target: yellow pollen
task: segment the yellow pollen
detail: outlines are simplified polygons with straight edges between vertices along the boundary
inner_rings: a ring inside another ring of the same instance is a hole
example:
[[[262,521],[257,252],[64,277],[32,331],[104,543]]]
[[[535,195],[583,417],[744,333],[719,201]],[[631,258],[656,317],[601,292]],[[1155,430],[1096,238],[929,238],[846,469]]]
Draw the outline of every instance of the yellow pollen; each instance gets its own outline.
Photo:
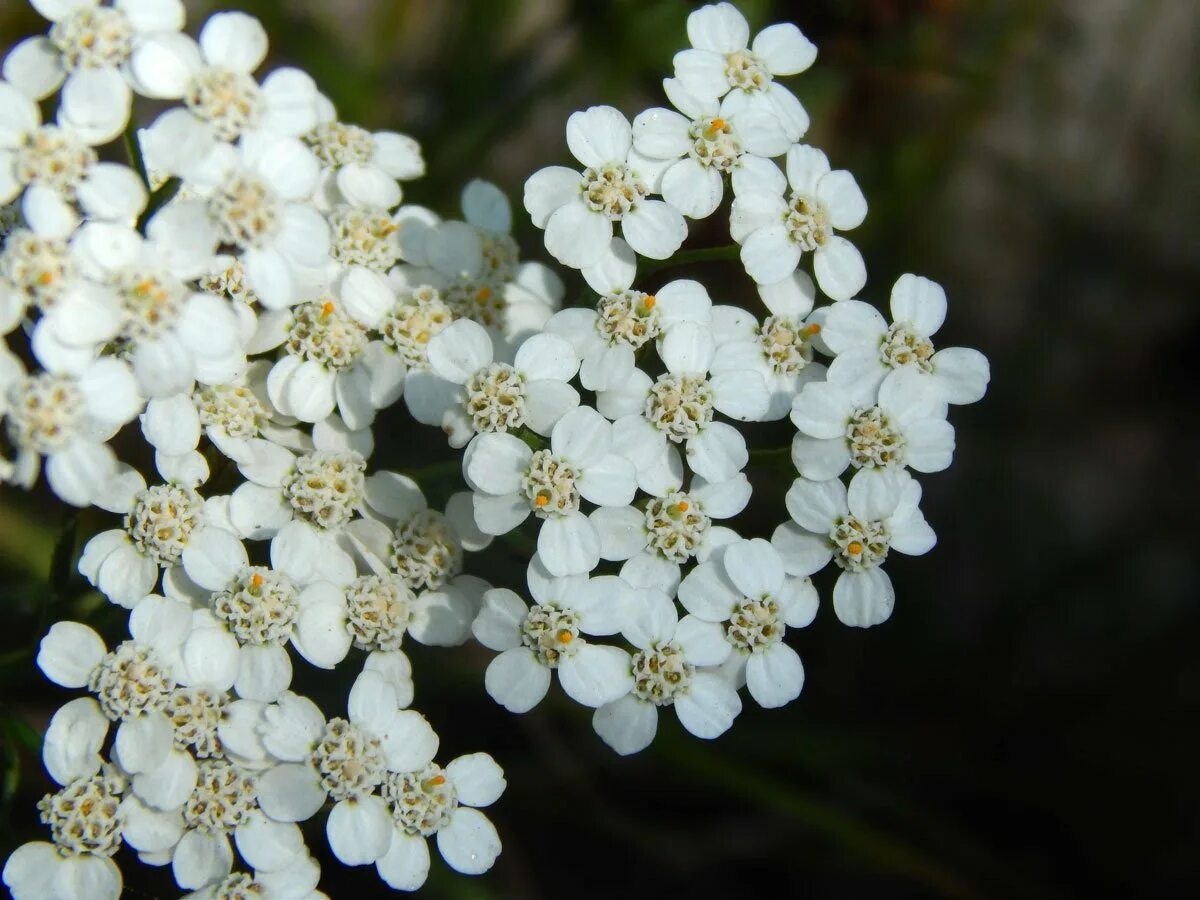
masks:
[[[723,130],[726,125],[726,121],[722,118],[718,117],[711,120],[710,127],[714,130]]]
[[[862,553],[863,549],[863,544],[857,541],[852,541],[847,548],[852,555],[858,555]]]
[[[264,582],[264,577],[260,574],[256,573],[252,574],[251,583],[254,588],[260,588]]]
[[[656,296],[652,294],[645,296],[643,304],[646,309],[652,309],[656,304]]]
[[[324,319],[328,318],[335,310],[335,304],[331,301],[326,301],[322,304],[321,311],[321,318]]]
[[[546,506],[549,502],[549,497],[544,494],[538,494],[534,501],[536,506],[541,507]]]
[[[492,295],[492,290],[487,287],[483,287],[478,291],[476,296],[478,301],[487,301]]]
[[[557,636],[560,643],[567,644],[573,640],[573,634],[568,630],[564,629],[559,631]]]
[[[431,786],[439,786],[445,783],[446,779],[444,775],[438,775],[429,779],[428,784]]]
[[[54,280],[54,275],[49,272],[42,272],[37,280],[39,284],[45,286],[51,284]]]
[[[677,503],[676,507],[679,512],[686,512],[689,508],[689,503],[685,501],[681,501]]]
[[[820,325],[816,323],[812,323],[807,326],[805,330],[809,335],[813,335],[818,334],[822,330]]]

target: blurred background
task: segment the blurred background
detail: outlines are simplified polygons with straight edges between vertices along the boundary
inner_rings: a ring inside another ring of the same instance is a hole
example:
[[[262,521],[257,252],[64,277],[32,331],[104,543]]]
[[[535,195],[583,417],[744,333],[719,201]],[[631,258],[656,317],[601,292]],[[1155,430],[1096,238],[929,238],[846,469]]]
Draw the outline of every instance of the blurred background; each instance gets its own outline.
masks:
[[[794,20],[821,49],[816,67],[789,82],[814,120],[808,139],[857,176],[872,206],[866,224],[851,235],[869,261],[868,298],[883,304],[897,275],[914,270],[946,285],[951,311],[937,343],[978,347],[992,359],[993,387],[980,405],[952,409],[959,447],[952,470],[926,479],[925,510],[941,541],[929,558],[888,560],[899,598],[891,621],[867,632],[842,628],[826,605],[810,629],[789,634],[809,677],[801,699],[780,711],[748,704],[731,732],[710,745],[690,738],[668,714],[650,751],[620,760],[593,735],[588,714],[556,694],[527,716],[512,717],[487,699],[481,678],[490,654],[477,647],[433,652],[412,644],[418,706],[443,736],[441,758],[487,749],[504,765],[510,788],[492,812],[505,846],[494,872],[481,880],[453,876],[436,857],[425,896],[452,898],[727,896],[771,889],[778,897],[1065,898],[1192,896],[1200,887],[1200,694],[1196,466],[1178,455],[1196,442],[1196,347],[1200,337],[1200,5],[1188,0],[739,0],[753,27]],[[539,167],[568,161],[562,128],[571,110],[605,102],[629,114],[664,103],[659,83],[684,39],[688,2],[529,0],[244,1],[237,6],[263,18],[273,41],[272,64],[295,63],[312,73],[348,122],[409,132],[423,143],[430,172],[406,196],[453,216],[462,184],[479,175],[498,182],[519,207],[524,177]],[[0,756],[0,855],[39,833],[34,803],[50,786],[37,754],[40,729],[68,694],[41,680],[32,656],[49,621],[79,617],[116,638],[122,621],[72,573],[81,541],[111,523],[103,514],[65,515],[46,493],[0,493]],[[781,470],[753,470],[759,490],[743,530],[765,536],[782,516]],[[322,886],[333,898],[386,894],[374,871],[327,863]],[[130,898],[177,897],[169,871],[146,869],[121,856]],[[758,303],[731,265],[696,267],[719,303]],[[399,417],[378,424],[379,465],[405,466],[408,425]],[[0,48],[44,26],[22,3],[0,7]],[[517,230],[527,257],[545,258],[540,239],[520,213]],[[693,228],[690,247],[721,242],[713,228]],[[192,23],[227,4],[189,3]],[[782,432],[763,428],[756,445],[783,444]],[[329,856],[319,827],[309,842],[324,864]],[[297,690],[320,693],[298,665]],[[439,501],[454,485],[430,486]]]

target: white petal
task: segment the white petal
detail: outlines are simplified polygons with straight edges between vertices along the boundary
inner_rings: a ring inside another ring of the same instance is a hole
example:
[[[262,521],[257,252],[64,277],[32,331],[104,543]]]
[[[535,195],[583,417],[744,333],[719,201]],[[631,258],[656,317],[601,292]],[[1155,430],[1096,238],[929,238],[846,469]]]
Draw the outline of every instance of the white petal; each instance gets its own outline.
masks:
[[[697,666],[713,666],[722,664],[730,654],[732,647],[726,638],[723,625],[707,621],[693,615],[683,616],[676,629],[675,639],[689,662]]]
[[[710,482],[722,482],[735,476],[748,462],[748,454],[742,434],[731,426],[721,422],[712,422],[699,435],[688,440],[687,447],[688,464],[695,473]]]
[[[564,265],[574,268],[581,268],[598,262],[607,250],[612,240],[612,222],[604,215],[594,212],[577,199],[557,208],[546,221],[545,244],[547,251]]]
[[[471,224],[495,232],[506,233],[511,230],[512,222],[511,208],[506,196],[495,184],[478,179],[474,179],[466,185],[462,193],[461,202],[464,218]]]
[[[133,794],[123,800],[121,807],[123,819],[122,836],[126,844],[141,852],[171,852],[182,836],[183,830],[183,822],[180,810],[162,811],[152,809],[144,804]]]
[[[551,517],[544,521],[538,535],[538,551],[547,569],[554,575],[563,576],[588,572],[595,568],[599,561],[600,540],[587,517],[579,513],[568,515]]]
[[[526,181],[524,191],[524,206],[529,213],[536,227],[545,228],[548,220],[553,213],[562,206],[578,198],[581,190],[581,175],[574,170],[559,166],[552,166],[537,171]]]
[[[521,489],[523,473],[530,463],[532,452],[524,442],[508,433],[490,433],[476,436],[468,447],[464,460],[464,474],[469,484],[494,495],[514,494]]]
[[[847,571],[842,572],[835,585],[833,595],[834,610],[839,620],[846,625],[857,627],[868,627],[882,623],[890,617],[895,601],[894,589],[886,573],[879,567],[858,573]]]
[[[285,764],[273,767],[258,777],[257,791],[259,803],[264,812],[274,820],[282,822],[298,822],[307,820],[319,811],[325,800],[326,795],[314,770],[307,765],[297,764]]]
[[[713,562],[697,565],[679,585],[678,598],[683,607],[693,615],[710,622],[720,622],[728,619],[733,611],[743,601],[743,594],[729,577],[722,565]]]
[[[759,284],[774,284],[790,276],[796,269],[802,254],[800,246],[790,239],[786,226],[778,223],[754,230],[744,241],[741,252],[741,260],[748,274]]]
[[[443,378],[459,384],[466,383],[476,371],[489,365],[494,358],[491,338],[483,327],[468,319],[460,319],[436,335],[428,344],[428,356],[430,364],[436,374]]]
[[[218,691],[228,690],[233,687],[239,671],[240,658],[238,645],[234,636],[222,628],[209,627],[197,629],[189,635],[182,648],[184,671],[180,677],[181,681],[191,686],[206,686]]]
[[[652,199],[641,201],[631,213],[625,215],[622,220],[622,233],[629,246],[640,255],[661,260],[671,257],[679,248],[687,236],[688,228],[679,210],[666,202]]]
[[[794,75],[809,68],[816,59],[817,49],[793,23],[780,23],[765,28],[756,35],[752,47],[753,52],[766,64],[770,72],[776,76]]]
[[[628,506],[601,507],[593,512],[589,516],[600,539],[601,545],[600,554],[602,559],[611,560],[625,560],[642,550],[645,546],[644,516],[641,512]]]
[[[681,724],[695,736],[706,739],[714,738],[727,731],[741,710],[741,703],[735,690],[720,676],[710,672],[698,672],[694,675],[691,688],[687,695],[677,699],[674,705]]]
[[[307,855],[307,851],[302,834],[294,824],[275,822],[256,810],[237,827],[234,836],[238,851],[246,864],[255,869],[265,871],[276,871]]]
[[[656,707],[649,703],[641,701],[630,694],[620,699],[597,709],[593,716],[593,728],[606,744],[621,755],[629,755],[640,751],[652,743],[656,733],[658,716]]]
[[[942,397],[949,403],[956,404],[974,403],[983,397],[990,379],[990,368],[987,358],[981,353],[973,349],[952,347],[936,352],[932,359],[935,384]]]
[[[159,451],[171,455],[180,455],[195,449],[200,438],[200,421],[196,407],[188,394],[178,394],[173,396],[153,399],[148,404],[145,412],[140,418],[142,431],[148,442]]]
[[[793,439],[791,450],[791,458],[793,463],[804,478],[815,481],[822,481],[838,477],[850,466],[850,455],[849,446],[844,437],[828,439],[814,439],[798,432]]]
[[[53,624],[40,643],[36,663],[48,679],[64,687],[80,688],[86,685],[91,674],[107,652],[104,643],[96,632],[88,626],[76,622],[64,621]]]
[[[200,586],[214,591],[224,589],[240,570],[249,563],[245,548],[237,537],[219,528],[207,528],[195,532],[184,549],[182,559],[183,566],[191,580]]]
[[[80,68],[70,75],[63,87],[58,115],[59,122],[77,131],[80,137],[88,143],[96,145],[110,142],[124,129],[130,113],[131,91],[125,80],[117,70],[110,68]]]
[[[325,728],[325,719],[320,709],[308,698],[286,691],[276,703],[262,709],[264,725],[262,737],[267,750],[277,758],[290,762],[306,760]]]
[[[399,710],[392,717],[386,730],[381,736],[383,751],[389,770],[403,772],[420,770],[430,763],[438,751],[439,739],[426,719],[420,714],[412,710]]]
[[[3,79],[34,100],[42,100],[58,89],[65,76],[59,52],[45,35],[39,35],[22,40],[8,52],[3,63]]]
[[[738,473],[728,479],[716,482],[709,482],[701,477],[694,478],[689,493],[700,502],[703,512],[711,518],[722,519],[731,518],[741,512],[748,504],[752,491],[751,485],[744,474]]]
[[[677,53],[672,60],[676,78],[686,91],[702,99],[716,98],[727,92],[730,86],[725,71],[725,55],[706,50],[689,49]]]
[[[819,598],[816,590],[809,578],[788,577],[783,589],[778,596],[785,623],[789,628],[806,628],[815,618],[819,604]]]
[[[219,832],[211,834],[197,830],[190,830],[185,832],[175,850],[172,859],[172,872],[178,885],[186,890],[196,889],[221,880],[232,870],[232,850],[225,835]]]
[[[470,807],[459,807],[452,815],[449,824],[438,831],[436,839],[441,856],[451,868],[461,873],[471,875],[482,874],[492,867],[501,850],[501,841],[494,827],[484,814]]]
[[[385,855],[376,860],[376,865],[379,876],[388,886],[396,890],[407,891],[414,891],[423,886],[427,878],[430,865],[430,859],[427,840],[423,837],[412,835],[393,827],[389,848]]]
[[[664,108],[654,108],[643,111],[635,118],[632,125],[633,143],[640,153],[653,158],[673,159],[686,155],[691,148],[692,142],[689,133],[691,122],[679,113]]]
[[[485,689],[494,700],[510,712],[524,713],[536,706],[546,694],[551,680],[550,670],[540,664],[532,652],[523,646],[503,651],[490,663],[485,674]]]
[[[346,628],[346,613],[343,599],[342,603],[322,602],[304,602],[296,619],[293,644],[298,652],[309,662],[321,668],[332,669],[346,657],[352,643],[352,639]],[[328,584],[320,581],[315,587]],[[340,598],[342,592],[335,588]]]
[[[506,782],[501,768],[490,755],[483,753],[474,753],[456,758],[446,766],[446,775],[454,785],[460,802],[469,806],[484,807],[491,805],[501,796],[506,787]]]
[[[860,253],[852,243],[838,235],[834,235],[814,253],[814,273],[818,284],[823,292],[832,299],[836,301],[848,300],[860,292],[865,285],[867,280],[865,264]]]
[[[563,381],[546,379],[525,383],[525,425],[539,434],[546,435],[550,433],[562,417],[579,405],[579,393],[572,387]],[[551,335],[539,335],[547,338]]]
[[[518,348],[514,361],[514,367],[530,380],[550,379],[562,381],[571,381],[578,369],[579,361],[570,343],[563,338],[553,334],[537,334],[528,339]]]
[[[768,410],[769,395],[765,381],[758,371],[746,369],[715,373],[711,380],[714,393],[714,406],[720,412],[730,417],[744,421],[754,421],[761,420]]]
[[[350,866],[371,864],[388,850],[392,828],[391,818],[382,798],[375,795],[368,795],[357,799],[348,799],[336,803],[330,813],[326,825],[326,833],[332,853],[344,864]]]
[[[133,790],[146,803],[161,810],[171,810],[182,806],[194,789],[197,781],[197,764],[189,753],[177,750],[171,750],[162,764],[152,770],[135,775],[133,779]]]
[[[662,194],[665,201],[690,218],[699,219],[707,217],[716,211],[720,204],[723,194],[723,180],[719,171],[712,167],[705,167],[694,159],[686,158],[673,165],[664,175],[662,183]]]
[[[81,697],[67,703],[55,712],[46,731],[42,747],[42,760],[47,771],[56,782],[64,786],[77,778],[88,778],[100,770],[102,760],[98,754],[108,734],[109,722],[92,697]]]
[[[247,699],[271,702],[290,685],[292,674],[291,660],[285,649],[277,643],[259,646],[246,644],[241,648],[239,672],[234,686],[240,696]]]
[[[203,66],[199,47],[191,37],[178,33],[163,32],[149,36],[138,45],[130,60],[130,71],[138,92],[145,96],[157,99],[180,99],[188,90],[193,78]]]
[[[727,54],[746,49],[749,41],[749,26],[741,12],[729,2],[724,2],[704,6],[690,14],[687,21],[687,34],[692,45],[698,49]]]
[[[428,646],[459,646],[469,637],[474,610],[467,598],[456,590],[449,589],[441,591],[427,591],[423,593],[413,611],[413,615],[409,625],[409,632],[415,640]]]
[[[804,683],[804,671],[800,658],[790,646],[780,642],[763,652],[751,653],[746,665],[746,684],[751,695],[763,708],[775,708],[785,705],[799,696]]]
[[[894,321],[908,323],[921,335],[928,337],[934,335],[940,328],[945,320],[947,305],[945,290],[940,285],[929,279],[910,274],[903,274],[893,285],[890,301],[890,307]]]
[[[622,113],[610,106],[595,106],[583,111],[574,112],[568,119],[566,130],[568,147],[577,160],[587,167],[598,168],[611,163],[624,163],[632,143],[632,132],[630,124]]]
[[[243,73],[251,73],[261,64],[266,55],[268,44],[267,34],[259,20],[247,14],[238,12],[217,13],[208,19],[200,33],[200,42],[206,62],[212,66],[217,66]]]
[[[630,655],[620,648],[605,645],[585,644],[576,651],[574,655],[562,660],[558,669],[560,683],[565,693],[580,704],[591,707],[598,707],[628,694],[633,686]]]
[[[801,478],[795,480],[786,497],[787,509],[793,520],[803,528],[815,533],[823,535],[828,533],[834,520],[848,512],[847,492],[844,483],[835,479],[819,482],[814,482]]]
[[[123,770],[131,774],[153,770],[163,763],[172,747],[174,736],[172,724],[162,712],[146,712],[126,719],[118,726],[114,746],[114,756]]]

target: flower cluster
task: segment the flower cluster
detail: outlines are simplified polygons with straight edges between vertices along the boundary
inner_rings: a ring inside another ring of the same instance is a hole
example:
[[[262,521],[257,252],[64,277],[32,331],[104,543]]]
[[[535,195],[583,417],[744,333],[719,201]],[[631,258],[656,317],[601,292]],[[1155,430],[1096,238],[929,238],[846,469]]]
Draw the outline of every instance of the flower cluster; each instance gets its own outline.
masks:
[[[935,544],[913,475],[946,469],[955,445],[947,407],[981,399],[989,379],[986,359],[974,350],[933,348],[947,302],[937,283],[905,274],[892,287],[890,321],[861,299],[866,265],[847,237],[868,211],[854,178],[803,141],[809,117],[781,79],[808,69],[817,51],[793,24],[774,25],[756,34],[728,2],[696,9],[664,90],[669,105],[628,117],[605,105],[572,114],[565,142],[581,168],[544,167],[525,182],[524,206],[556,261],[580,273],[588,300],[563,309],[564,281],[544,264],[521,260],[508,198],[494,185],[474,180],[461,192],[461,220],[404,202],[402,183],[423,174],[421,148],[408,136],[345,124],[308,75],[291,67],[262,72],[269,45],[260,22],[241,12],[216,13],[189,37],[181,0],[30,0],[50,26],[8,52],[0,81],[0,205],[8,204],[0,250],[0,326],[25,347],[0,349],[1,480],[30,488],[42,472],[58,499],[118,517],[84,545],[78,571],[128,618],[129,637],[110,647],[85,623],[57,622],[42,641],[37,664],[53,683],[88,692],[57,710],[44,739],[43,763],[60,788],[39,806],[51,840],[23,845],[5,864],[3,880],[17,898],[116,898],[123,880],[111,857],[123,844],[198,897],[317,897],[320,872],[296,824],[322,814],[330,852],[346,866],[372,865],[390,888],[415,891],[427,879],[430,837],[452,870],[479,875],[497,860],[501,840],[481,809],[500,798],[506,780],[485,752],[436,763],[440,740],[414,702],[406,639],[444,648],[474,640],[494,652],[483,680],[488,695],[515,714],[539,704],[556,674],[564,694],[592,711],[595,732],[621,755],[648,747],[666,706],[700,739],[720,736],[741,712],[743,690],[762,707],[780,707],[800,695],[805,670],[784,636],[813,622],[820,602],[811,576],[834,562],[833,612],[846,625],[876,625],[890,616],[895,596],[883,566],[889,551],[922,555]],[[739,532],[734,521],[752,499],[745,424],[791,419],[794,478],[785,502],[791,519],[763,536]],[[654,274],[687,259],[688,222],[721,214],[758,301],[715,304],[701,281]],[[432,508],[425,493],[446,467],[393,472],[372,462],[384,412],[397,444],[433,445],[466,485]],[[332,716],[292,689],[294,665],[350,672],[345,707]],[[488,548],[497,537],[528,559],[519,584],[488,581]],[[155,115],[144,128],[129,120],[134,97]],[[129,165],[107,161],[124,133]]]

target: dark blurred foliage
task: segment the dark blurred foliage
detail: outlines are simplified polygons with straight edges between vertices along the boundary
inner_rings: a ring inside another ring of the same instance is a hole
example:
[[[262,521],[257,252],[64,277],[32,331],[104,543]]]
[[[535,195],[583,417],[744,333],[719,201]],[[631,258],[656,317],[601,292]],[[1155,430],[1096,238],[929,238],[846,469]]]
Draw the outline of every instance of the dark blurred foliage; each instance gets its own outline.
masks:
[[[443,758],[485,748],[505,765],[510,789],[493,811],[506,849],[486,879],[457,878],[435,859],[427,897],[741,896],[766,888],[780,896],[1009,898],[1190,896],[1200,887],[1198,591],[1195,463],[1181,453],[1197,444],[1194,349],[1200,339],[1200,261],[1195,212],[1200,201],[1200,5],[1176,0],[816,0],[740,3],[754,26],[793,19],[822,49],[815,68],[790,82],[814,118],[809,139],[857,176],[872,205],[866,225],[854,233],[872,273],[867,295],[883,304],[894,277],[913,270],[943,282],[952,302],[938,345],[976,345],[992,358],[993,386],[982,404],[952,410],[960,444],[953,469],[925,480],[925,509],[941,540],[930,557],[888,560],[900,596],[891,622],[865,633],[840,627],[827,607],[794,641],[810,678],[800,701],[769,712],[749,703],[731,732],[711,745],[689,738],[667,714],[652,750],[619,760],[593,736],[587,713],[554,697],[523,718],[499,710],[482,691],[485,651],[412,648],[418,705],[443,736]],[[311,71],[348,121],[408,131],[423,141],[430,171],[408,198],[454,215],[460,186],[475,175],[495,179],[519,205],[523,179],[537,167],[567,161],[563,125],[571,109],[607,102],[630,114],[663,102],[659,82],[684,39],[687,2],[524,0],[246,2],[240,6],[264,18],[273,40],[273,63],[293,62]],[[3,852],[36,834],[35,799],[49,787],[36,753],[38,732],[66,694],[43,682],[31,663],[37,638],[56,617],[84,618],[114,638],[123,619],[70,574],[78,542],[108,524],[103,515],[63,516],[45,494],[4,493],[0,517],[5,627],[0,643]],[[349,870],[330,860],[319,827],[310,834],[331,897],[383,895],[373,869]],[[787,471],[754,466],[757,497],[745,531],[764,535],[780,517]],[[378,426],[379,466],[412,462],[411,427],[397,415]],[[169,874],[120,857],[132,898],[176,896]],[[727,263],[695,267],[720,302],[758,303]],[[39,26],[15,1],[0,9],[0,46]],[[342,689],[297,666],[297,685],[337,712]],[[519,214],[518,233],[528,256],[544,257],[539,236]],[[693,230],[690,247],[720,242],[720,219]],[[783,430],[762,428],[756,446],[781,445]],[[512,556],[500,578],[519,578],[523,561]],[[435,500],[454,485],[431,484]]]

